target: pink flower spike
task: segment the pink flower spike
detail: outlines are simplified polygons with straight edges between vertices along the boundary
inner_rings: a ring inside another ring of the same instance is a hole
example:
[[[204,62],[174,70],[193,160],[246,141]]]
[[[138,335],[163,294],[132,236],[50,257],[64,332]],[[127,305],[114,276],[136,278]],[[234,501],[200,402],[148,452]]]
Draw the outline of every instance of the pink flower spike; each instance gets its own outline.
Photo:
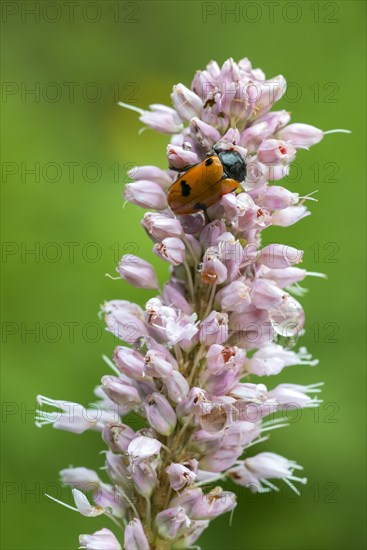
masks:
[[[287,228],[311,214],[305,206],[316,191],[303,196],[302,182],[293,189],[285,188],[291,183],[298,149],[306,149],[320,141],[325,135],[346,130],[325,131],[306,124],[291,122],[291,113],[285,110],[270,111],[287,89],[284,76],[268,77],[245,57],[237,62],[230,57],[220,66],[214,60],[195,74],[191,87],[179,83],[172,88],[172,105],[152,104],[147,110],[121,103],[123,107],[136,111],[145,126],[167,135],[166,161],[160,166],[131,164],[123,194],[126,200],[143,208],[141,224],[155,255],[167,262],[160,269],[169,273],[169,280],[160,287],[153,265],[135,255],[125,253],[116,268],[121,278],[138,288],[151,290],[144,307],[119,298],[103,303],[100,314],[113,341],[114,353],[102,356],[109,369],[93,392],[93,402],[90,406],[38,396],[36,423],[80,434],[88,430],[100,432],[105,447],[97,471],[82,466],[64,468],[60,473],[62,482],[72,488],[76,506],[56,501],[86,516],[107,516],[125,533],[123,545],[108,528],[80,537],[81,547],[93,550],[134,550],[199,548],[196,541],[213,519],[236,508],[236,495],[214,485],[226,479],[256,493],[279,490],[272,480],[281,480],[297,493],[294,482],[306,483],[294,474],[300,467],[294,462],[269,451],[268,431],[288,425],[286,416],[273,417],[291,410],[319,407],[319,384],[268,383],[270,376],[285,375],[289,366],[314,367],[317,363],[304,347],[293,348],[304,332],[305,314],[299,300],[307,290],[298,285],[307,276],[324,276],[298,267],[303,259],[303,251],[287,244],[293,239]],[[182,199],[190,213],[176,216],[169,187],[181,177],[195,178],[202,166],[202,174]],[[275,244],[265,230],[272,225],[285,237]],[[260,443],[267,445],[265,451],[251,456],[253,447]],[[143,135],[140,150],[150,149]],[[214,154],[223,166],[212,162]],[[209,194],[216,203],[210,205]]]

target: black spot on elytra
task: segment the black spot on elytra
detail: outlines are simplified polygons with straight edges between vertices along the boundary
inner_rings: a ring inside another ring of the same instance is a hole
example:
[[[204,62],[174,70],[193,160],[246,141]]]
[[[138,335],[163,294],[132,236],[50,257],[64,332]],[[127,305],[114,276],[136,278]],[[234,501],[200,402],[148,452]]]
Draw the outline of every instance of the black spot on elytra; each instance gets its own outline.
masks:
[[[205,162],[205,166],[210,166],[213,162],[213,158],[208,158]]]
[[[181,183],[181,192],[183,197],[185,197],[189,196],[191,192],[191,188],[189,184],[187,184],[185,180],[182,180]]]
[[[199,203],[197,203],[193,205],[193,209],[198,210],[206,210],[207,206],[203,203],[197,202]]]

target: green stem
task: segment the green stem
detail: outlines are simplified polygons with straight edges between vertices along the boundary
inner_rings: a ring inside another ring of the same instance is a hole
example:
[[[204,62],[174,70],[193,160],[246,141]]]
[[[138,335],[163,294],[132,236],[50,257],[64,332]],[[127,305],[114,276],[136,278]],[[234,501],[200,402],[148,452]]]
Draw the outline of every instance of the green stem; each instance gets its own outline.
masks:
[[[184,267],[186,271],[188,282],[188,284],[191,300],[193,306],[195,302],[195,295],[193,281],[191,272],[187,262],[183,262]]]

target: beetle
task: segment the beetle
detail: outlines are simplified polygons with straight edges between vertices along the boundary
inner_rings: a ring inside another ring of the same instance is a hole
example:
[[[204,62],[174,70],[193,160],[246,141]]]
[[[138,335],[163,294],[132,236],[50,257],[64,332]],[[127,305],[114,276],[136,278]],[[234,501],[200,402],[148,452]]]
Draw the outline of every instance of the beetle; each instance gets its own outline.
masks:
[[[180,215],[191,214],[204,210],[218,202],[223,195],[235,191],[246,176],[246,163],[238,151],[233,148],[223,150],[217,145],[213,147],[213,152],[208,154],[207,158],[198,164],[191,167],[174,182],[168,190],[167,197],[168,203],[172,211],[176,214]]]

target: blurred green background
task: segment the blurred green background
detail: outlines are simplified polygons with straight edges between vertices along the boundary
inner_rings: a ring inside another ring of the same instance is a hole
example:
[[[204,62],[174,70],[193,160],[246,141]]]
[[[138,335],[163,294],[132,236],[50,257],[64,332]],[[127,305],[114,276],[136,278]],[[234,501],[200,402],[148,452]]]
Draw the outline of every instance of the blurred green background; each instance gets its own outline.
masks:
[[[117,99],[145,108],[151,103],[167,103],[173,83],[182,82],[189,85],[196,69],[204,68],[208,60],[247,57],[269,77],[282,73],[292,85],[277,107],[291,110],[294,122],[306,122],[324,129],[349,128],[352,135],[332,134],[310,150],[298,152],[298,168],[284,185],[304,195],[318,188],[318,203],[309,203],[313,216],[288,229],[267,229],[265,239],[296,244],[305,250],[304,268],[328,274],[328,281],[310,278],[305,282],[310,291],[302,300],[307,315],[306,334],[301,342],[321,361],[318,367],[290,367],[282,376],[267,380],[269,388],[282,381],[306,383],[325,381],[321,411],[303,411],[299,417],[290,416],[291,427],[277,431],[258,450],[272,450],[303,464],[309,483],[297,498],[283,486],[278,494],[255,496],[239,490],[239,503],[230,528],[228,515],[216,520],[199,541],[203,549],[263,550],[364,549],[364,387],[364,243],[365,186],[364,161],[364,1],[316,2],[105,2],[2,2],[3,46],[2,50],[3,176],[3,378],[2,457],[3,549],[76,549],[79,533],[91,533],[106,524],[102,519],[86,519],[45,499],[44,492],[66,499],[70,496],[58,487],[58,471],[69,465],[97,468],[103,464],[99,435],[90,432],[80,436],[47,428],[38,431],[32,422],[36,393],[86,404],[93,400],[93,387],[108,370],[100,356],[111,353],[115,343],[97,316],[99,304],[108,299],[123,298],[143,304],[153,294],[105,277],[105,273],[113,274],[118,256],[131,251],[153,262],[163,282],[169,270],[151,253],[151,244],[140,227],[141,209],[128,204],[124,209],[121,194],[127,170],[132,164],[156,164],[164,168],[166,138],[148,130],[140,136],[137,115],[116,106]]]

